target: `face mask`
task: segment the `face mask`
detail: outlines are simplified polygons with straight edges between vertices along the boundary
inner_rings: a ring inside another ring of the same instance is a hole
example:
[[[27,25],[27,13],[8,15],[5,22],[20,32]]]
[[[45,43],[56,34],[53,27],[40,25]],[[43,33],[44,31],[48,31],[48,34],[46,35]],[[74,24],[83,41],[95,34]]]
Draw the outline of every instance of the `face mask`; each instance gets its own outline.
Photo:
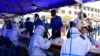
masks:
[[[42,33],[41,36],[44,36],[44,33]]]
[[[44,31],[45,33],[44,29],[40,29],[43,30],[41,32],[41,36],[44,36]]]
[[[43,30],[41,36],[44,36],[44,32]]]

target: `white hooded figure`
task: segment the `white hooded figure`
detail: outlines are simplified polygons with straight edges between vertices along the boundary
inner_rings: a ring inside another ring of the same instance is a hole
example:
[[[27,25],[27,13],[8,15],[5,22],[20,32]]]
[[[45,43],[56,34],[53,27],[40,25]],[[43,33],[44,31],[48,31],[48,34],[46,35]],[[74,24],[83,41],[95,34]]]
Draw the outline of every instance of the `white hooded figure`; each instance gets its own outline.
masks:
[[[10,38],[11,42],[12,40],[12,45],[13,43],[16,47],[17,46],[23,47],[24,45],[24,44],[18,41],[18,26],[16,22],[13,22],[12,25],[12,34]]]
[[[7,22],[10,26],[11,25],[10,28],[7,28],[7,25],[5,23],[4,26],[2,28],[2,32],[3,30],[2,34],[4,37],[9,39],[12,43],[13,44],[16,46],[21,46],[19,45],[23,46],[22,45],[18,40],[17,33],[18,35],[18,29],[17,31],[18,27],[17,23],[15,23]],[[9,24],[9,23],[10,23],[10,24]]]
[[[13,37],[12,38],[13,40],[17,40],[18,39],[17,35],[18,33],[18,26],[16,22],[13,22],[12,25],[12,32],[13,36],[12,34]]]
[[[39,25],[39,27],[38,25],[34,32],[34,34],[31,39],[29,45],[28,50],[29,56],[47,56],[44,50],[49,48],[51,44],[52,43],[48,40],[46,40],[43,38],[43,34],[45,30],[43,26]]]
[[[12,37],[10,39],[15,46],[18,46],[17,41],[18,43],[18,36],[17,38],[18,30],[17,32],[18,28],[18,27],[17,23],[13,22],[12,25]]]
[[[60,56],[85,56],[89,51],[92,46],[93,45],[89,42],[91,41],[88,41],[88,38],[83,37],[86,39],[83,39],[80,35],[80,33],[78,29],[74,27],[73,26],[70,30],[70,38],[66,40],[63,44],[61,49]]]

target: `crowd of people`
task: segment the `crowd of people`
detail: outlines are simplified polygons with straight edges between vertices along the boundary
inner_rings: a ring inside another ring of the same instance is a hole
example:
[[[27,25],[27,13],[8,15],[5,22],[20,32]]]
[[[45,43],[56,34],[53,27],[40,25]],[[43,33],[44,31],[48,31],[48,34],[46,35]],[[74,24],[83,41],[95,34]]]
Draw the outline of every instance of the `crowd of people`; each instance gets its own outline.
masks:
[[[6,48],[9,48],[13,46],[16,47],[17,52],[19,51],[18,48],[20,47],[24,48],[25,44],[19,40],[22,38],[26,38],[30,40],[29,43],[28,52],[27,52],[29,56],[46,56],[45,51],[44,53],[44,49],[48,49],[50,47],[51,43],[49,39],[48,38],[49,33],[48,32],[48,28],[50,28],[52,29],[52,34],[51,38],[53,39],[57,37],[60,37],[61,36],[60,31],[61,33],[61,29],[60,29],[63,24],[61,18],[61,17],[56,15],[56,11],[54,10],[51,11],[51,17],[52,15],[51,21],[49,25],[49,27],[47,27],[47,25],[45,24],[48,24],[43,21],[45,20],[41,20],[38,14],[35,14],[34,17],[35,17],[34,22],[31,22],[29,16],[26,20],[26,22],[21,21],[18,23],[13,20],[4,20],[4,25],[2,27],[2,32],[1,39],[0,41],[2,45],[6,45]]]
[[[16,47],[24,47],[24,43],[23,43],[19,41],[20,37],[28,38],[30,40],[28,46],[28,52],[27,52],[28,54],[26,55],[33,56],[47,56],[49,55],[46,49],[50,48],[51,44],[52,45],[51,41],[52,43],[52,39],[60,38],[61,36],[61,29],[63,25],[62,21],[60,16],[56,15],[56,11],[54,10],[52,10],[51,13],[52,18],[51,19],[50,26],[49,26],[52,30],[52,35],[49,39],[48,37],[49,33],[48,32],[48,27],[46,27],[45,23],[41,20],[38,14],[35,14],[35,21],[33,22],[31,22],[29,16],[26,20],[26,22],[19,21],[21,22],[17,23],[13,20],[14,21],[9,20],[5,20],[5,23],[2,28],[2,37],[4,41],[2,43],[6,45],[7,48],[11,47],[12,45]],[[66,37],[67,39],[68,37],[68,39],[64,41],[63,45],[61,47],[60,56],[83,56],[87,55],[88,56],[88,53],[89,51],[92,47],[92,45],[95,45],[95,40],[94,40],[92,35],[91,37],[89,33],[92,31],[91,26],[89,26],[86,14],[81,12],[77,15],[79,16],[72,22],[70,22],[70,25],[68,33]],[[82,16],[82,14],[84,19],[83,21]],[[89,54],[92,55],[94,54]]]

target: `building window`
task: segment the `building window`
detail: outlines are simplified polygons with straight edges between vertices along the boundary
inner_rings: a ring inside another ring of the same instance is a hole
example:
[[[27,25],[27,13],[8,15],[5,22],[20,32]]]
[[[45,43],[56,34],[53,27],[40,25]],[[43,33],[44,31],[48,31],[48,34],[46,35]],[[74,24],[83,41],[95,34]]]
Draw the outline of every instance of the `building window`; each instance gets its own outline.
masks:
[[[86,7],[83,7],[84,10],[86,10]]]
[[[77,12],[75,10],[74,14],[77,15]]]
[[[100,8],[98,11],[100,12]]]
[[[71,6],[67,6],[70,8],[71,8]]]
[[[97,12],[97,9],[95,9],[95,12]]]
[[[98,14],[100,12],[99,8],[98,10]]]
[[[88,11],[90,11],[90,7],[87,7]]]
[[[91,11],[93,11],[93,8],[91,8]]]
[[[97,17],[97,13],[95,16]]]
[[[51,12],[48,10],[44,10],[44,12]]]
[[[56,13],[59,13],[59,9],[56,9]]]
[[[94,17],[93,13],[91,16]]]
[[[62,10],[62,14],[65,14],[65,10]]]
[[[88,13],[88,16],[90,16],[90,13]]]
[[[78,7],[79,6],[74,6],[74,9],[77,9]]]
[[[72,14],[72,11],[67,12],[70,14]]]

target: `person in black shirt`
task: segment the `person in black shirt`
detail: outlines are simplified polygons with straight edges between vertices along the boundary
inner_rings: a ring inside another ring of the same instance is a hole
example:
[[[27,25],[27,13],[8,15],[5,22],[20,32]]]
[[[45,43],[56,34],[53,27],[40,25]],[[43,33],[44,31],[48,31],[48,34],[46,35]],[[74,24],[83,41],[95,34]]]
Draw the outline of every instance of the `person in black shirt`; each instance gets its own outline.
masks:
[[[33,24],[34,23],[30,22],[30,18],[28,17],[26,20],[25,24],[26,32],[30,34],[31,37],[33,34]]]
[[[35,17],[34,15],[35,19],[34,24],[35,28],[39,25],[45,26],[44,25],[44,24],[42,20],[40,18],[38,14],[35,14]]]

